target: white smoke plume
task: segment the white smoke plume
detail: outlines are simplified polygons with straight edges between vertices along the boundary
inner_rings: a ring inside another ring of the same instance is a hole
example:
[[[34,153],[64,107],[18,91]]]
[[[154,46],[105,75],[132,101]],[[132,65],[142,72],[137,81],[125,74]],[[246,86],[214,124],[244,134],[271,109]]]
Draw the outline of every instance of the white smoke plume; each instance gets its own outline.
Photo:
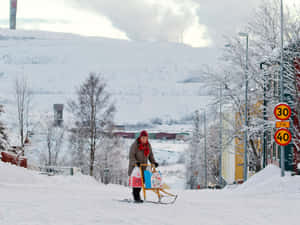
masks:
[[[77,6],[85,9],[94,13],[98,13],[106,17],[111,21],[113,26],[125,32],[129,38],[134,40],[165,41],[170,41],[177,42],[181,40],[183,33],[193,22],[196,16],[195,8],[191,5],[191,1],[187,1],[183,0],[182,2],[175,0],[166,0],[162,1],[152,0],[94,0],[68,0]],[[101,29],[101,25],[100,27],[94,29]]]

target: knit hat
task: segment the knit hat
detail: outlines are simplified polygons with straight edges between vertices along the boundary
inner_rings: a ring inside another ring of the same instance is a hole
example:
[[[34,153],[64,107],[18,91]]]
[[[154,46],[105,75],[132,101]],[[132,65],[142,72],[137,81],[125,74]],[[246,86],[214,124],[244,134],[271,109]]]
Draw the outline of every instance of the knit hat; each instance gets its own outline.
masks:
[[[144,136],[148,137],[148,135],[147,131],[143,130],[140,134],[140,137]]]
[[[148,140],[147,139],[146,143],[141,143],[141,138],[144,137],[148,137],[148,135],[147,131],[143,130],[140,134],[139,138],[138,139],[138,149],[142,151],[144,151],[145,158],[146,156],[147,158],[150,152],[150,148]]]

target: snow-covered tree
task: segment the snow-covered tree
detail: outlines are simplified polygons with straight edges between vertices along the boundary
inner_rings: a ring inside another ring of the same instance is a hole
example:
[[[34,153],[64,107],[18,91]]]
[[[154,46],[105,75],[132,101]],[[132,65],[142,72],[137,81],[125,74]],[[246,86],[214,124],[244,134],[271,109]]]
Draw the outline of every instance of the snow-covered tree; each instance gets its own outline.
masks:
[[[186,176],[186,188],[189,189],[197,189],[197,188],[199,184],[201,188],[202,187],[204,186],[204,175],[205,171],[204,164],[204,155],[203,142],[201,142],[200,116],[199,111],[196,111],[194,116],[193,123],[193,131],[191,140],[187,149],[186,150],[185,158]]]
[[[247,32],[249,36],[249,51],[248,70],[246,70],[246,44],[245,39],[236,35],[225,38],[228,44],[224,47],[222,56],[217,67],[203,67],[202,72],[204,77],[203,80],[207,80],[206,86],[210,85],[213,91],[210,93],[215,93],[216,103],[219,103],[218,89],[221,85],[224,91],[223,104],[230,106],[237,119],[229,136],[237,138],[243,141],[243,133],[247,128],[248,139],[249,164],[254,165],[254,170],[259,171],[261,167],[262,152],[260,144],[264,129],[263,114],[263,97],[265,92],[268,103],[267,116],[271,116],[271,110],[278,101],[279,73],[278,69],[280,40],[280,0],[263,0],[260,5],[255,11],[249,22],[241,30]],[[294,9],[285,6],[285,36],[286,44],[291,43],[295,43],[300,37],[300,25],[299,16]],[[248,127],[244,127],[245,103],[245,76],[247,72],[249,86],[248,89]],[[264,71],[260,68],[261,62],[271,66],[275,72],[270,76],[265,76]],[[285,69],[285,77],[292,82],[285,86],[294,85],[295,79],[288,79],[296,73],[290,69]],[[272,128],[273,124],[267,123],[268,130]]]
[[[55,167],[58,163],[58,161],[62,148],[63,141],[65,129],[63,127],[55,126],[54,127],[53,122],[51,122],[47,124],[46,136],[47,146],[48,159],[47,160],[47,165],[52,166],[50,165],[55,165]]]
[[[1,120],[0,121],[0,151],[2,150],[6,150],[8,147],[8,137],[5,130],[5,127]],[[1,115],[4,111],[3,107],[4,106],[0,105],[0,117]]]
[[[125,144],[123,140],[117,137],[115,137],[111,134],[104,137],[102,141],[102,145],[96,155],[95,172],[95,176],[102,182],[106,184],[111,183],[115,184],[126,185],[128,181],[127,170],[128,172],[128,154],[125,150]]]
[[[55,126],[55,124],[52,115],[51,117],[47,115],[47,116],[43,118],[39,125],[39,131],[41,135],[43,144],[41,147],[40,151],[39,160],[41,165],[50,166],[54,166],[63,165],[65,164],[64,159],[63,150],[65,131],[66,133],[66,128],[62,126]]]
[[[69,143],[70,161],[70,165],[80,168],[84,175],[85,174],[89,174],[89,149],[88,142],[86,139],[85,131],[84,131],[80,129],[74,128],[70,130],[69,139]]]
[[[220,150],[219,146],[220,142],[219,137],[220,139],[219,132],[220,132],[218,123],[211,123],[208,129],[207,142],[208,143],[207,147],[207,151],[208,179],[208,183],[215,184],[219,183],[218,182],[219,170],[219,162]]]

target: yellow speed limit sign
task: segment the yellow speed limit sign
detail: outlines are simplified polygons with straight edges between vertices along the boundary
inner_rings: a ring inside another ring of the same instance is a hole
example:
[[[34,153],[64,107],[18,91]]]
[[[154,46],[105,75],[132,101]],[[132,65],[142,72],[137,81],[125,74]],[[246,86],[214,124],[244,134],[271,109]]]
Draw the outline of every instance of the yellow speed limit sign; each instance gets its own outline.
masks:
[[[292,137],[291,132],[287,129],[282,128],[282,129],[277,130],[277,131],[274,136],[275,140],[278,145],[284,146],[288,145],[291,141]]]
[[[290,106],[285,103],[281,103],[277,105],[274,109],[274,113],[275,117],[279,120],[288,120],[290,118],[291,114],[291,110]]]

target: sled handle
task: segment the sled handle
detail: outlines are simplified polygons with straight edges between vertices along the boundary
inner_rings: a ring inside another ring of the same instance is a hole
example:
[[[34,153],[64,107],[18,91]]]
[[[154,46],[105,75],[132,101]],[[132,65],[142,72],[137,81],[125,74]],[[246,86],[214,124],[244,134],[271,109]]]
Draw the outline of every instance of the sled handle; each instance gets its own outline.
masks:
[[[140,164],[140,166],[148,167],[147,166],[155,167],[155,165],[153,164]],[[137,166],[137,164],[134,165]]]
[[[153,166],[155,164],[139,164],[142,166]]]
[[[141,167],[146,167],[150,166],[152,171],[155,172],[156,172],[156,169],[154,164],[140,164]],[[137,166],[137,165],[138,164],[134,165]]]

